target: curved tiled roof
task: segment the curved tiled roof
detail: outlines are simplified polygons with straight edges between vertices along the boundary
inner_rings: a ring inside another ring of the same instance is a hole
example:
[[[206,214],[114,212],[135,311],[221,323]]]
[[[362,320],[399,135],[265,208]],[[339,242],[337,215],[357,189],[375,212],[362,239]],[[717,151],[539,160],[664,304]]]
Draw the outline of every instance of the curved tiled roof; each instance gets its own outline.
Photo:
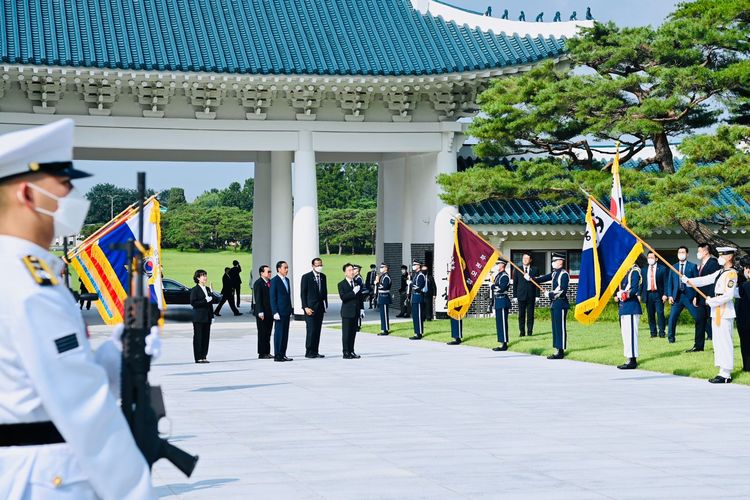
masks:
[[[396,75],[425,75],[499,68],[530,63],[563,54],[565,38],[496,33],[483,31],[416,11],[408,0],[38,0],[29,1],[0,0],[0,60],[4,63],[141,70],[192,71],[245,74]]]

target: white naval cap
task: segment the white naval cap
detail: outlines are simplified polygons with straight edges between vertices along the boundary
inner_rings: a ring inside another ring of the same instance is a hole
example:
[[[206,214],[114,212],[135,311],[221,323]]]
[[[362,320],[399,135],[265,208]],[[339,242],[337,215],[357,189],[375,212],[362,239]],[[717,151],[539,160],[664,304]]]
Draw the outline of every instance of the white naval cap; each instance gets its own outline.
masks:
[[[49,124],[0,135],[0,182],[17,176],[34,173],[46,173],[51,175],[64,176],[74,179],[91,176],[88,173],[75,169],[72,162],[73,152],[74,120],[70,119],[62,119]]]
[[[733,254],[737,252],[737,249],[734,247],[728,246],[725,246],[721,247],[717,247],[716,250],[719,255],[722,255]]]

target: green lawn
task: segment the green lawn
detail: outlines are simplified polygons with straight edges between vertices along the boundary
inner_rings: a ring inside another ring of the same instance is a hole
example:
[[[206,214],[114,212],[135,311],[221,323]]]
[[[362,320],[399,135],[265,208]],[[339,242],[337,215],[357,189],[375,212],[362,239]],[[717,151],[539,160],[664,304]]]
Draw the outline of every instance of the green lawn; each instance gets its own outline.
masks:
[[[706,379],[713,377],[719,370],[714,366],[711,342],[706,341],[706,351],[698,353],[685,353],[693,344],[693,326],[680,326],[677,330],[677,343],[669,344],[666,339],[650,339],[647,323],[644,317],[640,327],[639,344],[639,368],[670,374]],[[572,319],[568,321],[569,338],[566,358],[582,361],[609,365],[616,366],[625,361],[618,323],[601,321],[591,326],[585,326]],[[548,318],[536,317],[534,336],[522,338],[518,337],[517,316],[512,315],[510,319],[511,339],[508,350],[544,356],[552,354],[551,324]],[[464,344],[488,348],[496,347],[495,318],[464,319]],[[425,322],[425,340],[445,342],[451,341],[449,320]],[[750,372],[743,372],[738,339],[735,331],[734,341],[735,349],[735,369],[733,373],[733,382],[750,385]],[[392,336],[409,337],[413,335],[412,323],[391,323]],[[363,331],[370,333],[379,333],[379,325],[363,325]]]

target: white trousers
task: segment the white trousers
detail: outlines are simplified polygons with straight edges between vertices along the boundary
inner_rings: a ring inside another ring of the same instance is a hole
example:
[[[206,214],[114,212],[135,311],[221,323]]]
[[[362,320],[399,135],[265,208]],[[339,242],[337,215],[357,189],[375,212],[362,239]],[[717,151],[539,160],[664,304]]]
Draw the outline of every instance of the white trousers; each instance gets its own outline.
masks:
[[[639,323],[641,315],[624,315],[620,317],[621,334],[623,342],[625,358],[638,358],[638,335]]]
[[[718,326],[715,318],[711,318],[713,333],[713,342],[715,365],[720,368],[722,376],[729,378],[734,366],[733,331],[734,325],[734,318],[722,318]]]

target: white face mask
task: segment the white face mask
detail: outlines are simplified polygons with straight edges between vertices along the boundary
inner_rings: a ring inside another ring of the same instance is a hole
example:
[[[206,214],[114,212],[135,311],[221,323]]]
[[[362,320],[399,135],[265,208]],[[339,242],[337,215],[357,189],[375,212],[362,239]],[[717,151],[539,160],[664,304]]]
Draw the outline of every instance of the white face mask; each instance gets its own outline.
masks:
[[[678,259],[681,261],[685,261],[687,257],[687,255],[683,253],[679,253],[681,254],[678,254]]]
[[[703,256],[699,251],[696,255],[696,257],[698,261],[702,261],[703,260]]]
[[[40,208],[34,208],[37,212],[53,217],[54,227],[54,233],[56,237],[63,237],[78,234],[82,228],[90,206],[90,201],[86,199],[74,188],[64,197],[59,197],[29,182],[28,186],[44,195],[57,201],[58,205],[57,209],[53,212]]]
[[[420,266],[414,266],[412,267],[413,271],[415,271],[416,272],[420,270]]]
[[[323,269],[323,266],[317,266],[315,267],[314,268],[315,272],[320,273],[322,273]]]
[[[650,265],[654,265],[656,263],[656,259],[650,258],[648,260],[648,264]]]
[[[385,273],[386,272],[386,268],[384,267],[380,267],[379,269],[381,273]]]
[[[719,256],[717,260],[718,260],[718,264],[721,266],[723,266],[725,265],[727,261],[725,257],[723,256]]]
[[[553,269],[558,270],[562,269],[563,265],[563,262],[558,260],[559,261],[554,261],[552,264]]]
[[[750,268],[745,268],[744,271],[743,270],[746,279],[750,280]]]

